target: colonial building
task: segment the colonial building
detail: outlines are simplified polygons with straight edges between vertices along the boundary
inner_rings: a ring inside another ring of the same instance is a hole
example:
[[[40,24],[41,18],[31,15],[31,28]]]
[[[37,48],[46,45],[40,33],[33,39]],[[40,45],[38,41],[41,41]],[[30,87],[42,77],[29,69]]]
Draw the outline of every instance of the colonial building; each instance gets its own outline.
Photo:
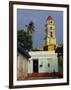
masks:
[[[28,76],[31,77],[35,76],[36,77],[38,76],[41,77],[39,76],[44,77],[52,76],[53,72],[56,72],[57,74],[58,70],[58,61],[57,54],[53,51],[37,51],[33,52],[34,51],[28,53],[32,56],[31,57],[30,60],[29,58],[28,67]]]
[[[30,58],[30,54],[29,56],[28,52],[25,51],[22,46],[19,45],[17,51],[18,49],[17,62],[17,80],[22,80],[26,78],[27,77],[28,69],[28,59]]]
[[[58,73],[58,58],[56,52],[55,54],[56,44],[55,29],[55,25],[54,21],[51,16],[47,16],[49,17],[47,18],[45,28],[46,28],[45,31],[45,35],[46,33],[44,41],[45,42],[43,48],[42,46],[43,50],[44,51],[30,51],[29,53],[31,56],[30,60],[29,58],[28,69],[28,76],[30,77],[31,75],[31,77],[35,76],[39,76],[43,77],[43,76],[47,77],[50,76],[48,77],[53,76],[51,75],[55,72]]]
[[[17,59],[18,57],[17,62],[17,71],[18,73],[17,72],[18,81],[19,79],[22,80],[26,79],[26,77],[30,78],[31,77],[45,77],[49,78],[48,77],[52,78],[54,72],[55,73],[57,74],[58,72],[58,60],[57,53],[55,53],[55,50],[57,46],[56,42],[55,31],[55,25],[54,21],[51,16],[48,16],[47,21],[46,19],[45,31],[45,35],[46,33],[44,41],[45,42],[43,47],[41,48],[44,50],[38,51],[29,51],[29,54],[25,51],[24,50],[22,47],[18,47],[18,55]]]

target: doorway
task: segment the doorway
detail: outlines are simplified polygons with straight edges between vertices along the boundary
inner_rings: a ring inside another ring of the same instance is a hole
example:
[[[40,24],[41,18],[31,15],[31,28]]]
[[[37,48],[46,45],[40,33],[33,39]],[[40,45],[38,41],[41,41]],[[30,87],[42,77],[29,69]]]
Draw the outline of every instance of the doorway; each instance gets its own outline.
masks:
[[[33,72],[38,72],[38,59],[33,59]]]

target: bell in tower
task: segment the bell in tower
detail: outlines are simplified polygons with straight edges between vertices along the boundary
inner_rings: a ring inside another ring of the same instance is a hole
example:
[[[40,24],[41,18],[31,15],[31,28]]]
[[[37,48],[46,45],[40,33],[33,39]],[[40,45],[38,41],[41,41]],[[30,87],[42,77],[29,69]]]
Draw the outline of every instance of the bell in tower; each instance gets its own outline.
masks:
[[[55,25],[54,21],[51,16],[48,16],[47,21],[46,19],[45,29],[46,27],[45,32],[45,34],[44,43],[45,41],[44,46],[44,50],[52,51],[56,49],[56,43],[55,30]]]

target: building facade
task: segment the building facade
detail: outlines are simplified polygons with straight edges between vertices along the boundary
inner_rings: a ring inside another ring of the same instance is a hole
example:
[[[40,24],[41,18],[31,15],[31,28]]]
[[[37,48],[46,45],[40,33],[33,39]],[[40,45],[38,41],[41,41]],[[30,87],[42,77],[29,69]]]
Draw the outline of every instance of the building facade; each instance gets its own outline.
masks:
[[[54,71],[57,72],[58,72],[58,62],[57,53],[56,55],[54,51],[36,51],[34,52],[29,52],[29,53],[31,56],[30,60],[29,58],[28,67],[28,75],[30,76],[34,76],[34,74],[39,76],[48,76],[48,75],[53,73]],[[35,73],[36,73],[37,74],[35,74]]]
[[[29,51],[29,53],[27,56],[27,53],[22,50],[24,49],[19,49],[23,52],[19,52],[18,61],[17,60],[18,65],[17,63],[18,73],[18,77],[22,77],[23,75],[23,79],[25,79],[27,77],[49,77],[47,76],[51,77],[53,73],[58,73],[58,60],[57,53],[55,53],[56,45],[58,44],[56,44],[55,29],[55,25],[54,21],[51,16],[47,16],[49,17],[47,18],[45,28],[46,26],[45,35],[46,33],[44,41],[45,42],[43,47],[41,48],[44,50],[39,51],[41,50],[37,51]],[[31,57],[29,57],[30,54]],[[21,74],[22,76],[20,76]]]
[[[45,27],[46,29],[45,30],[45,34],[44,43],[45,41],[43,48],[42,46],[43,50],[44,51],[32,51],[28,53],[32,56],[31,57],[29,60],[28,67],[28,75],[31,76],[38,76],[36,75],[41,76],[46,76],[47,78],[48,74],[50,77],[52,73],[55,72],[57,73],[58,71],[58,58],[56,52],[55,54],[56,44],[55,29],[55,25],[54,21],[51,16],[47,16],[49,17],[47,18]]]
[[[17,55],[18,53],[17,58],[17,80],[22,80],[27,78],[28,74],[27,75],[28,71],[28,61],[30,57],[31,56],[27,53],[29,52],[26,52],[20,45],[18,48],[18,52]]]

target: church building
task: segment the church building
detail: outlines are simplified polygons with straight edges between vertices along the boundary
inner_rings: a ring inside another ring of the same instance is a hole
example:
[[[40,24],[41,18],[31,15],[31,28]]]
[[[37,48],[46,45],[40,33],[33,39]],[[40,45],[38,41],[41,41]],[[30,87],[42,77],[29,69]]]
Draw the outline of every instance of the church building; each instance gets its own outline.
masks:
[[[29,53],[31,57],[29,60],[28,65],[28,77],[34,77],[32,76],[36,77],[34,76],[45,77],[52,76],[53,72],[59,73],[58,72],[58,60],[57,53],[55,53],[55,50],[57,46],[56,40],[55,33],[56,30],[54,21],[52,17],[50,16],[48,16],[46,21],[45,30],[45,37],[43,41],[44,41],[43,51],[30,51]]]

